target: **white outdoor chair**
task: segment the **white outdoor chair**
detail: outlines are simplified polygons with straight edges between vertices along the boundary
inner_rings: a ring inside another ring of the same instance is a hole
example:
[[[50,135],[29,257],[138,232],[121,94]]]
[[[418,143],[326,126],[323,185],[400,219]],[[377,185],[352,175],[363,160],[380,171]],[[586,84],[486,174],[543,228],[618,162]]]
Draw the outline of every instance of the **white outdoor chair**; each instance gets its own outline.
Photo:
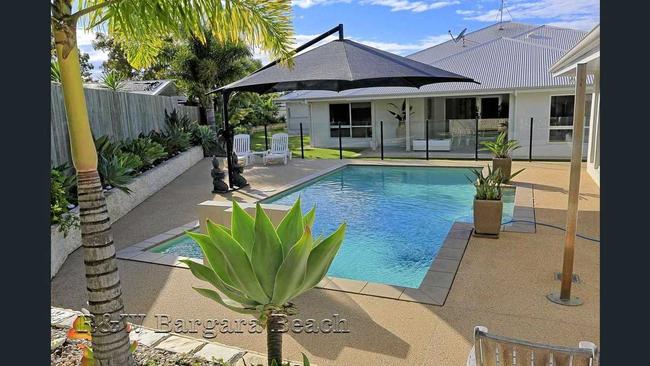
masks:
[[[247,134],[236,134],[233,139],[233,149],[236,155],[238,160],[243,160],[245,165],[249,165],[251,159],[250,142],[250,136]]]
[[[539,344],[496,335],[488,333],[488,328],[477,325],[474,329],[474,345],[468,356],[466,366],[572,366],[596,366],[597,347],[594,343],[586,341],[580,341],[577,348]]]
[[[284,133],[280,133],[272,135],[271,149],[267,151],[263,158],[263,163],[266,165],[269,161],[274,160],[282,160],[285,165],[291,158],[291,153],[289,149],[288,142],[288,134]]]

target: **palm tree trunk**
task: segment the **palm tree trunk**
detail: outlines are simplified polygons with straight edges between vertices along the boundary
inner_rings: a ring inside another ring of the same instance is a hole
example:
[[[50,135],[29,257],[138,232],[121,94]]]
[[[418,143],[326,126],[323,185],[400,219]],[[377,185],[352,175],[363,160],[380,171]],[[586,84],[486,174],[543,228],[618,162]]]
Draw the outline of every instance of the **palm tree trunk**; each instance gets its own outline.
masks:
[[[278,366],[282,365],[282,340],[283,322],[284,316],[277,314],[270,314],[268,318],[267,329],[267,349],[268,357],[267,361],[269,366],[271,366],[274,359]]]
[[[133,365],[134,361],[129,351],[129,339],[125,321],[119,317],[124,308],[121,297],[122,294],[111,231],[110,221],[97,168],[97,155],[88,118],[79,62],[79,54],[76,42],[76,22],[65,17],[71,14],[71,0],[61,0],[53,2],[53,16],[61,21],[52,23],[55,38],[67,119],[72,159],[77,172],[78,198],[80,209],[80,218],[89,309],[94,318],[92,337],[93,350],[96,366],[111,365]]]
[[[130,343],[125,320],[119,316],[125,311],[121,297],[122,292],[111,231],[110,220],[99,176],[96,170],[88,172],[78,172],[78,198],[80,209],[80,214],[82,241],[84,253],[89,310],[93,316],[95,328],[92,337],[93,351],[96,365],[133,365],[134,361],[129,351]]]
[[[204,98],[206,99],[205,106],[206,120],[208,125],[212,126],[216,126],[215,113],[212,98],[208,97],[209,98]]]

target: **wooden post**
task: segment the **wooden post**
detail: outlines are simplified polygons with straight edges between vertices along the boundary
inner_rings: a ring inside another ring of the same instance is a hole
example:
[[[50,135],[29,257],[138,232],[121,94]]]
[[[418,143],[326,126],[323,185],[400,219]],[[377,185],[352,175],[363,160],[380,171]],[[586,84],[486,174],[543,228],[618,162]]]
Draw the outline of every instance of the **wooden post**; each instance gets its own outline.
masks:
[[[574,260],[575,242],[577,225],[580,181],[584,127],[586,88],[586,64],[578,64],[576,68],[576,87],[574,105],[573,131],[572,136],[572,153],[570,171],[570,177],[566,226],[566,232],[560,295],[554,293],[548,295],[549,300],[559,304],[573,306],[583,304],[579,298],[571,297],[571,291]]]

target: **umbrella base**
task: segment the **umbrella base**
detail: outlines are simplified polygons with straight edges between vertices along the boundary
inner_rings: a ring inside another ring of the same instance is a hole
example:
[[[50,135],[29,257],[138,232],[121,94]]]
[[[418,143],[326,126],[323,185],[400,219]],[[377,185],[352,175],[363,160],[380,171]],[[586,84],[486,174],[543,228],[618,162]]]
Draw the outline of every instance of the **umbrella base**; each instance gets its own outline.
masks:
[[[578,306],[583,304],[583,302],[580,298],[576,297],[569,297],[571,298],[566,300],[560,298],[560,294],[558,293],[551,293],[546,296],[547,299],[552,302],[560,305],[569,306]]]

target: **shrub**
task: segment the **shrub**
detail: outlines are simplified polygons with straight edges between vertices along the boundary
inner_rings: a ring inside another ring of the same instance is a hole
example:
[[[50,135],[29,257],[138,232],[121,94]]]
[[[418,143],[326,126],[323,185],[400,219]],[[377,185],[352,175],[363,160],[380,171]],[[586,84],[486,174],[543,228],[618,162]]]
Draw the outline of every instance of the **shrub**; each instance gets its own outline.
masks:
[[[104,157],[108,158],[116,154],[120,151],[120,147],[121,147],[119,143],[112,142],[109,136],[105,135],[95,139],[95,145],[97,153],[99,157]]]
[[[61,182],[66,194],[67,201],[68,201],[70,206],[76,206],[77,202],[77,189],[76,176],[68,163],[65,163],[60,165],[53,168],[55,170],[57,170],[62,178]]]
[[[169,128],[174,128],[179,129],[186,132],[191,132],[193,125],[198,124],[194,121],[193,121],[188,117],[184,115],[179,117],[178,113],[174,108],[171,113],[167,113],[167,110],[164,111],[165,115],[165,125]]]
[[[109,89],[113,91],[121,91],[124,87],[124,81],[127,79],[124,75],[116,71],[112,71],[103,74],[101,78],[101,85],[105,88]]]
[[[182,151],[183,151],[190,147],[190,142],[191,136],[189,132],[186,132],[179,128],[174,127],[166,129],[163,133],[163,138],[164,146],[169,156],[175,155]]]
[[[132,167],[129,166],[128,158],[116,154],[109,157],[99,156],[98,167],[98,171],[101,179],[102,185],[105,189],[115,188],[119,189],[126,193],[131,193],[131,190],[127,186],[133,179],[132,175],[134,171]]]
[[[249,134],[250,130],[250,128],[249,127],[240,125],[233,128],[234,135],[235,134]]]
[[[213,155],[217,146],[217,133],[210,126],[202,125],[197,125],[193,132],[193,141],[196,141],[196,144],[200,144],[204,151],[204,155],[207,156]]]
[[[179,116],[175,109],[169,114],[165,109],[165,128],[162,133],[156,132],[151,137],[162,145],[165,149],[170,157],[175,155],[191,146],[192,132],[195,128],[196,122],[191,120],[186,116]]]
[[[132,169],[134,174],[138,172],[142,169],[144,165],[142,159],[137,155],[131,152],[125,151],[121,151],[114,155],[116,155],[120,161],[122,166]]]
[[[145,136],[134,139],[123,145],[123,150],[137,155],[142,161],[143,169],[151,166],[160,160],[167,156],[167,154],[163,146],[159,143],[154,141],[149,137],[143,137]]]
[[[70,202],[68,200],[68,188],[70,181],[70,177],[68,177],[58,168],[51,168],[50,185],[50,197],[51,201],[50,210],[50,215],[51,225],[59,225],[59,231],[63,233],[66,237],[71,228],[79,226],[79,220],[77,216],[69,213]]]

